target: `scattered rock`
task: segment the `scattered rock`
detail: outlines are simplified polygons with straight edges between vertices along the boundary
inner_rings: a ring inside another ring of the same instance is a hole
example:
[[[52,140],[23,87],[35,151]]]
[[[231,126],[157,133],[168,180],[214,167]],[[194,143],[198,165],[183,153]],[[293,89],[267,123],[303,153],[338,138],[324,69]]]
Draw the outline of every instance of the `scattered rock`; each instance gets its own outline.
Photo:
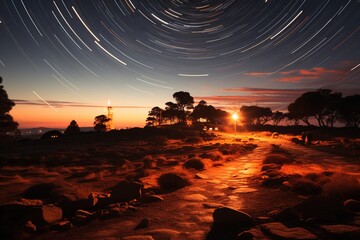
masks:
[[[146,228],[149,226],[150,219],[149,218],[145,218],[133,229],[136,230]]]
[[[283,224],[279,222],[274,222],[272,223],[268,223],[260,225],[260,227],[263,231],[264,233],[269,234],[277,238],[285,239],[290,240],[308,240],[317,239],[317,236],[305,229],[300,227],[289,228],[287,227]]]
[[[207,200],[207,197],[206,197],[201,194],[189,194],[191,195],[186,195],[182,198],[189,201],[202,201]]]
[[[216,226],[240,227],[245,227],[253,225],[253,220],[251,216],[244,212],[238,211],[234,209],[226,207],[216,208],[213,214],[214,224]]]
[[[358,226],[345,225],[341,224],[337,224],[335,225],[322,225],[321,228],[335,237],[340,237],[340,238],[355,234],[356,233],[357,233],[360,239],[360,227]]]
[[[59,230],[67,230],[73,228],[73,224],[70,221],[66,220],[65,221],[61,221],[57,223],[54,225],[54,229]]]
[[[222,204],[214,203],[204,203],[202,204],[204,208],[211,209],[219,208],[224,207]]]
[[[47,204],[49,205],[44,205],[40,207],[36,207],[32,209],[28,216],[31,221],[38,226],[47,224],[54,223],[61,220],[62,218],[62,209],[52,204]]]
[[[276,186],[280,186],[288,179],[284,176],[277,176],[275,177],[270,177],[266,179],[263,180],[262,184],[263,186],[272,187]]]
[[[24,230],[29,233],[33,233],[36,232],[37,228],[36,225],[34,225],[31,221],[27,221],[24,227]]]
[[[268,163],[270,164],[263,164],[261,170],[262,171],[266,171],[274,169],[280,170],[281,169],[281,165],[276,164],[272,163]]]
[[[352,199],[350,199],[344,202],[344,206],[348,209],[354,212],[360,212],[360,201]]]
[[[135,236],[130,236],[121,238],[121,240],[155,240],[152,236],[148,235],[133,235]]]
[[[254,238],[254,236],[251,232],[245,231],[241,233],[236,237],[236,240],[253,240]]]
[[[114,202],[127,202],[134,199],[138,199],[141,197],[142,187],[143,189],[143,184],[136,182],[130,181],[126,181],[126,180],[120,182],[112,188],[111,195],[111,200]]]
[[[146,203],[151,203],[155,202],[164,201],[164,198],[158,195],[148,195],[144,196],[141,200],[141,202]]]
[[[202,174],[199,173],[195,175],[195,178],[198,179],[209,179],[209,177],[203,174]]]

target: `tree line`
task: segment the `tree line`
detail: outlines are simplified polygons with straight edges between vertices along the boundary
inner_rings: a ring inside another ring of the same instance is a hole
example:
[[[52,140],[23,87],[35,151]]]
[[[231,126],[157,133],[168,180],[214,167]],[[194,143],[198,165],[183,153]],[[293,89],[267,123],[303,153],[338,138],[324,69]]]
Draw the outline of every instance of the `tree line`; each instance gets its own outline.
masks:
[[[245,125],[263,125],[271,123],[276,126],[281,124],[286,125],[292,125],[296,126],[302,124],[309,126],[330,127],[341,126],[358,128],[360,125],[360,95],[355,95],[343,97],[341,92],[334,92],[329,89],[321,89],[304,93],[293,102],[288,105],[287,112],[273,111],[268,107],[263,107],[252,105],[251,106],[243,105],[239,110],[241,117],[240,121]],[[173,94],[174,102],[166,102],[164,110],[157,106],[152,108],[149,112],[146,121],[147,126],[153,126],[190,123],[195,124],[201,122],[217,124],[225,124],[229,121],[230,115],[228,112],[218,109],[211,105],[208,105],[206,101],[202,100],[194,108],[194,100],[190,93],[181,91]]]

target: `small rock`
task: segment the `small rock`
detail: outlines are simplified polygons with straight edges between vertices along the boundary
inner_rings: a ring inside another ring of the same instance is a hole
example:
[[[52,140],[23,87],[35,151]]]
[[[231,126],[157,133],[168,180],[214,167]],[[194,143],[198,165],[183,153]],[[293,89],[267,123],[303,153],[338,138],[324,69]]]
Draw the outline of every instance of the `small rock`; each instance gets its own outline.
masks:
[[[321,228],[325,230],[327,232],[338,237],[342,236],[344,237],[350,234],[352,234],[356,232],[359,234],[360,234],[360,227],[358,226],[345,225],[341,224],[337,224],[335,225],[322,225]]]
[[[253,219],[248,214],[244,212],[238,211],[234,209],[226,207],[223,207],[215,209],[214,214],[213,212],[214,225],[219,226],[224,226],[235,227],[239,226],[242,227],[249,226],[253,225]]]
[[[36,232],[37,228],[36,225],[34,225],[31,221],[27,221],[25,225],[24,226],[24,230],[29,233],[33,233]]]
[[[201,194],[189,194],[191,195],[187,195],[182,198],[189,201],[202,201],[207,200],[207,197],[206,197]]]
[[[151,203],[155,202],[164,201],[164,198],[160,197],[162,196],[156,195],[148,195],[144,196],[141,200],[141,202],[146,203]]]
[[[214,203],[204,203],[202,204],[204,208],[211,209],[213,209],[223,207],[223,206],[222,204]]]
[[[150,219],[149,218],[145,218],[133,229],[136,230],[146,228],[149,226]]]
[[[121,238],[121,240],[155,240],[152,236],[148,235],[133,235],[135,236],[130,236]]]
[[[209,177],[203,174],[199,173],[195,175],[195,178],[198,179],[209,179]]]
[[[36,207],[32,209],[29,217],[31,221],[35,223],[37,225],[42,225],[47,224],[54,223],[61,220],[62,218],[62,209],[52,204],[47,204],[49,205],[44,205],[40,207]]]
[[[286,222],[290,222],[297,221],[297,215],[293,208],[286,208],[274,214],[273,218],[277,221]]]
[[[305,229],[300,227],[289,228],[287,227],[283,224],[279,222],[272,222],[274,223],[269,223],[260,225],[261,228],[265,233],[269,234],[278,238],[290,240],[308,240],[317,239],[317,236]]]
[[[67,220],[63,221],[61,221],[55,224],[54,227],[55,229],[60,230],[67,230],[73,228],[73,226],[71,222]]]
[[[137,182],[129,181],[123,181],[112,187],[111,198],[113,202],[127,202],[134,199],[138,199],[141,197],[142,187],[143,189],[143,184]]]
[[[350,199],[344,202],[344,206],[348,209],[355,212],[360,212],[360,201],[352,199]]]

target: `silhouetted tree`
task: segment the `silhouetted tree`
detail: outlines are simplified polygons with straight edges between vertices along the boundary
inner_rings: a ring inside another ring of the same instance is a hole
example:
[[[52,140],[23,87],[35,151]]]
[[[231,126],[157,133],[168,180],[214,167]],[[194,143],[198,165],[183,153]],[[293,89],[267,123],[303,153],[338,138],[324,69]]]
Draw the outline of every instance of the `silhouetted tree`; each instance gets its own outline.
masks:
[[[75,135],[80,133],[80,128],[75,120],[72,120],[67,128],[64,133],[66,135]]]
[[[193,109],[194,100],[192,96],[188,92],[178,91],[180,92],[175,92],[173,95],[173,97],[176,101],[178,108],[177,108],[181,114],[180,119],[178,119],[182,122],[185,122],[187,114],[186,115],[185,109]]]
[[[106,124],[107,122],[111,120],[112,119],[107,118],[107,116],[103,115],[98,115],[100,116],[96,116],[93,125],[94,123],[94,130],[99,132],[103,132],[107,130],[108,130]]]
[[[245,106],[245,105],[241,107],[240,111],[242,115],[242,121],[246,123],[244,124],[251,125],[263,125],[270,120],[271,115],[272,117],[272,112],[270,108],[261,107],[257,106]]]
[[[157,125],[161,125],[162,121],[162,113],[164,110],[157,106],[151,109],[151,111],[149,111],[148,116],[149,116],[146,121],[152,124],[147,124],[151,126]]]
[[[280,112],[281,111],[277,111],[273,113],[271,117],[271,121],[272,120],[274,125],[276,126],[280,125],[279,124],[285,117],[284,113]]]
[[[360,127],[360,95],[352,95],[354,96],[349,96],[342,98],[340,103],[339,106],[339,117],[341,122],[345,123],[345,126],[350,127]]]
[[[207,105],[207,101],[202,100],[197,104],[199,105],[195,106],[193,111],[190,115],[190,116],[195,124],[199,119],[203,119],[207,122],[212,123],[220,123],[225,121],[225,119],[229,117],[229,113],[226,112],[219,109],[217,109],[211,105]]]
[[[15,103],[9,99],[7,93],[2,85],[0,85],[0,135],[3,135],[8,133],[9,132],[13,132],[17,129],[18,123],[14,121],[12,117],[9,113],[11,109],[15,106]],[[2,79],[0,76],[0,84],[2,84]]]
[[[332,90],[328,89],[320,89],[314,92],[307,92],[303,94],[287,107],[290,115],[302,120],[306,124],[310,126],[310,118],[313,117],[317,120],[319,127],[328,126],[333,126],[334,123],[339,114],[338,113],[338,105],[341,99],[341,93],[332,93]]]

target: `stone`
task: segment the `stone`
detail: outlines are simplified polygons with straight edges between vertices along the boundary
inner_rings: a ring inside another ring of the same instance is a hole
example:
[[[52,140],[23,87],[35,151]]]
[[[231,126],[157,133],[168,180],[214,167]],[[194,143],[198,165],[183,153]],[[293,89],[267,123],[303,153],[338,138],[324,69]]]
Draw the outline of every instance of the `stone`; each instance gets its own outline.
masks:
[[[59,230],[67,230],[73,228],[73,224],[70,222],[72,221],[66,220],[62,221],[61,221],[57,223],[54,225],[54,229]]]
[[[152,236],[148,235],[133,235],[135,236],[130,236],[121,238],[121,240],[155,240]]]
[[[214,203],[204,203],[202,204],[204,208],[210,209],[214,209],[219,208],[224,206],[222,204]]]
[[[148,195],[144,196],[141,200],[141,202],[146,203],[152,203],[157,202],[164,201],[164,198],[158,195]]]
[[[29,233],[33,233],[36,232],[37,228],[35,224],[34,225],[31,221],[27,221],[24,226],[24,230]]]
[[[198,179],[209,179],[209,177],[204,174],[199,173],[195,175],[195,178]]]
[[[133,229],[136,230],[146,228],[149,226],[150,219],[149,218],[145,218]]]
[[[38,226],[41,225],[49,224],[54,223],[61,220],[62,218],[62,209],[52,204],[48,204],[40,207],[35,207],[30,211],[29,216],[28,216],[31,221]]]
[[[112,186],[111,196],[111,200],[114,202],[126,202],[130,201],[134,199],[139,199],[141,196],[143,185],[144,184],[136,182],[130,181],[122,181],[113,187]]]
[[[268,234],[277,238],[291,240],[308,240],[317,239],[317,236],[305,229],[300,227],[289,228],[287,227],[283,224],[279,222],[271,222],[273,223],[268,223],[260,225],[260,227],[263,231],[264,233]]]
[[[206,198],[208,197],[206,197],[201,194],[189,194],[191,195],[186,195],[182,198],[189,201],[200,201],[200,202],[208,199]]]
[[[239,227],[244,227],[253,225],[254,222],[251,216],[244,212],[238,211],[234,209],[226,207],[220,207],[222,208],[217,208],[213,213],[214,225],[217,226]]]
[[[348,209],[354,212],[360,212],[360,201],[352,199],[350,199],[344,202],[344,206]]]
[[[360,234],[360,227],[358,226],[347,225],[341,224],[337,224],[335,225],[322,225],[321,228],[325,230],[327,232],[333,235],[338,236],[345,236],[351,234],[356,233]]]
[[[236,240],[253,240],[254,238],[254,236],[251,232],[245,231],[237,235]]]

